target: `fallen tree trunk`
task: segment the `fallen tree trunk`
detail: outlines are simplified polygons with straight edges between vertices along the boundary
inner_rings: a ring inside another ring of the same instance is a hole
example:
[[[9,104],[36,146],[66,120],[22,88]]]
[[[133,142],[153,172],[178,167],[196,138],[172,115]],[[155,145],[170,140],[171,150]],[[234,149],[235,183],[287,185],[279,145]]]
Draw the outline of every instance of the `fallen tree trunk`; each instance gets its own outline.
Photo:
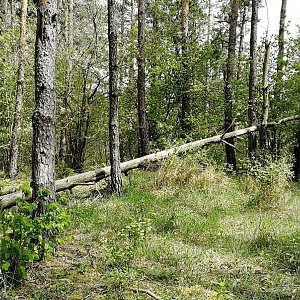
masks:
[[[247,128],[242,129],[216,136],[185,144],[145,156],[121,163],[121,172],[126,173],[131,170],[143,167],[155,162],[162,160],[172,155],[179,155],[189,151],[198,149],[208,145],[222,142],[226,143],[224,140],[240,136],[260,130],[260,126],[252,126]],[[63,179],[56,180],[56,191],[58,192],[70,189],[76,186],[92,182],[97,182],[109,176],[110,174],[110,166],[102,168],[68,177]],[[2,210],[14,206],[17,200],[23,196],[21,190],[13,193],[1,196],[0,197],[0,210]],[[278,125],[284,124],[291,121],[300,119],[300,115],[289,117],[282,119],[275,123],[271,123],[266,127],[272,127]],[[30,200],[30,196],[25,199]]]

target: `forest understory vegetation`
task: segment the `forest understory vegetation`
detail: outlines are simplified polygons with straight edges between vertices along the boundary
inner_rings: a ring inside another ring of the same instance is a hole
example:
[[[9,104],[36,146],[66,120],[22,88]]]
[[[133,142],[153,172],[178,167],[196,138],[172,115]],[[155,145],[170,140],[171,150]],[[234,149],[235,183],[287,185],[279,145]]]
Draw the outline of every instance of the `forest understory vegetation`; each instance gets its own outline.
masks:
[[[55,256],[42,262],[32,264],[20,287],[5,290],[8,299],[148,299],[155,298],[163,299],[300,299],[300,226],[300,187],[298,183],[292,183],[289,161],[283,159],[261,166],[245,167],[244,172],[237,176],[229,173],[199,153],[194,156],[172,157],[158,165],[152,170],[134,170],[124,177],[124,195],[120,199],[107,194],[107,180],[92,187],[81,186],[76,188],[68,196],[67,207],[72,219],[70,229],[64,232],[61,238],[65,243],[56,249]],[[150,291],[154,294],[150,297],[146,291]]]

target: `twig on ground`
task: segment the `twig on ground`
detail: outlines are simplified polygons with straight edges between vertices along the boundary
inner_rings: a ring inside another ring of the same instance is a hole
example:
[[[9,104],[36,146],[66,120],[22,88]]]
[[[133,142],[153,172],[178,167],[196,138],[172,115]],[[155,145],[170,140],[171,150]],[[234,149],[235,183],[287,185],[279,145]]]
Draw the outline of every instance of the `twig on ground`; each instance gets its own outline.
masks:
[[[141,293],[148,295],[150,297],[151,297],[156,300],[164,300],[153,293],[149,290],[134,288],[126,288],[126,289],[134,292]]]

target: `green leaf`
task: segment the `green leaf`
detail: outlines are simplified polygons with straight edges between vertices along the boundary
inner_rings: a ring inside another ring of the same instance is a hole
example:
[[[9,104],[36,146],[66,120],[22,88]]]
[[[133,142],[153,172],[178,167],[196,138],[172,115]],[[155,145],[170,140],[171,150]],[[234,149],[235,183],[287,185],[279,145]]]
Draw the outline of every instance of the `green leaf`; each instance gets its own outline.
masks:
[[[6,263],[2,264],[1,269],[5,271],[9,271],[8,270],[11,264],[8,262],[4,262]]]

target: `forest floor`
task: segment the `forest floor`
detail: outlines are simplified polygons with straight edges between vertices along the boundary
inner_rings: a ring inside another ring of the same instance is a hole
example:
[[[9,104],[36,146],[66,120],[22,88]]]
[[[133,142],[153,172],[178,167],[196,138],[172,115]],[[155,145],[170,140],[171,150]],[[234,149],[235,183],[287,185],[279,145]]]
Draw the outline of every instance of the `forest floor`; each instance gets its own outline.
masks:
[[[107,196],[100,183],[92,188],[82,187],[76,189],[70,196],[69,209],[72,216],[72,227],[65,233],[66,243],[58,249],[54,257],[44,262],[35,264],[20,287],[10,292],[12,299],[153,299],[176,299],[180,300],[205,299],[300,299],[300,186],[292,183],[288,189],[275,185],[275,190],[259,184],[258,180],[250,176],[230,176],[210,165],[201,166],[194,162],[174,160],[155,171],[133,171],[125,179],[125,195],[120,199]],[[73,236],[72,241],[67,241],[69,236]]]

